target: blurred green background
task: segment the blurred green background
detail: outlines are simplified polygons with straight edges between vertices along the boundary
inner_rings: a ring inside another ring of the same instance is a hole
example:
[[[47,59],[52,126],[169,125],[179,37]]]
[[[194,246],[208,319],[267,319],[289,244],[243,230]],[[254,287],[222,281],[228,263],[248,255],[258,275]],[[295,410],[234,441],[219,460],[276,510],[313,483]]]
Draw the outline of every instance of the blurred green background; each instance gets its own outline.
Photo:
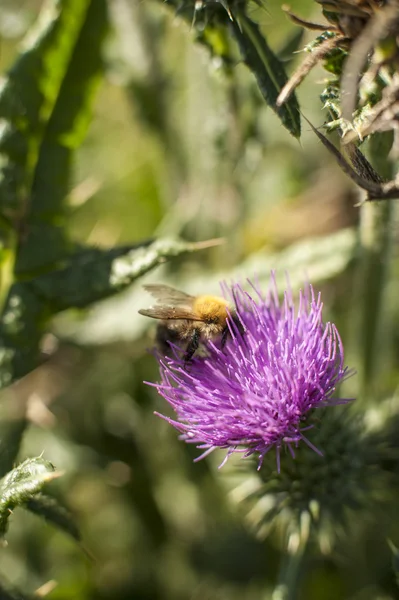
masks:
[[[20,456],[43,454],[66,474],[50,487],[75,512],[90,559],[76,543],[28,513],[19,511],[7,535],[8,547],[1,550],[0,577],[30,594],[51,580],[57,584],[47,597],[116,600],[255,600],[269,598],[276,581],[280,558],[278,534],[262,541],[247,524],[242,511],[229,494],[237,467],[235,459],[218,472],[223,452],[195,464],[196,449],[178,441],[176,432],[152,413],[168,411],[164,401],[142,382],[158,379],[156,363],[147,351],[152,345],[153,325],[136,312],[150,302],[141,287],[144,282],[166,282],[192,292],[217,292],[219,279],[258,276],[266,282],[271,267],[289,271],[294,287],[307,277],[324,291],[325,315],[338,323],[344,341],[347,330],[347,302],[351,281],[350,264],[354,243],[353,227],[358,220],[357,193],[306,125],[300,142],[291,137],[262,101],[251,73],[239,64],[228,78],[216,59],[212,60],[205,48],[194,42],[194,30],[161,1],[109,0],[112,30],[105,47],[106,73],[96,100],[90,131],[75,157],[74,182],[68,198],[70,236],[76,241],[104,247],[161,236],[180,236],[191,241],[224,237],[224,245],[167,263],[122,294],[82,312],[70,311],[57,317],[46,341],[52,359],[27,377],[16,393],[28,400],[30,423]],[[381,598],[373,582],[391,591],[388,546],[356,552],[356,547],[337,548],[332,556],[314,559],[304,575],[302,599]],[[0,69],[4,73],[16,58],[22,37],[37,18],[42,3],[38,0],[0,0]],[[285,16],[278,1],[256,9],[256,17],[275,52],[282,51],[299,31]],[[302,110],[313,123],[322,123],[320,95],[325,74],[317,68],[298,91]],[[320,10],[312,0],[297,0],[290,5],[299,15],[321,21]],[[356,357],[348,355],[348,363],[356,369]],[[311,39],[306,33],[299,47]]]

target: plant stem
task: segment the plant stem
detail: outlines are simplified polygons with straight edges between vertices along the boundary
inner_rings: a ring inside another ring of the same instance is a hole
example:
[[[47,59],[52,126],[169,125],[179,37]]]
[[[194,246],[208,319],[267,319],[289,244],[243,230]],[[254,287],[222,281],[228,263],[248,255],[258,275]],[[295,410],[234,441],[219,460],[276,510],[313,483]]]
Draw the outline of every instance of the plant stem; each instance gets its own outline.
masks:
[[[272,594],[272,600],[296,600],[298,596],[299,584],[303,571],[303,564],[309,538],[309,529],[306,527],[301,533],[297,532],[294,536],[290,536],[286,551],[282,559],[278,582]]]
[[[357,301],[354,310],[359,311],[358,320],[358,332],[356,336],[360,357],[360,397],[366,402],[374,399],[378,389],[377,375],[380,371],[380,366],[385,365],[383,360],[387,355],[387,349],[386,339],[382,339],[381,332],[382,318],[385,314],[386,284],[389,274],[392,249],[392,223],[395,207],[395,201],[389,201],[382,202],[367,202],[362,205],[360,211],[360,261],[358,273],[358,284],[356,288]],[[387,156],[387,152],[382,151],[382,144],[390,145],[390,139],[383,135],[371,137],[369,148],[369,156],[372,163],[383,177],[389,180],[392,176],[392,166]]]

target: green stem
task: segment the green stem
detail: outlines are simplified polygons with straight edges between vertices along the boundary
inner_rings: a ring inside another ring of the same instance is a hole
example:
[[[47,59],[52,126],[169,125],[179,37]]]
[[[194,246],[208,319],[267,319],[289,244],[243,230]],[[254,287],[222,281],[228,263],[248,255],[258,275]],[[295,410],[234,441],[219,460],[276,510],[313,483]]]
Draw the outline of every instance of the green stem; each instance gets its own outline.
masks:
[[[392,221],[396,204],[390,200],[383,202],[368,202],[363,204],[360,210],[360,260],[358,272],[358,282],[355,293],[358,297],[355,303],[355,310],[359,311],[358,320],[358,332],[355,339],[359,345],[360,363],[360,397],[365,401],[374,400],[378,391],[378,383],[377,374],[381,373],[381,367],[387,364],[385,360],[389,347],[386,338],[382,336],[382,320],[385,314],[386,294],[386,284],[389,274],[392,252]],[[392,178],[392,166],[387,157],[387,153],[381,146],[385,143],[389,148],[390,142],[389,138],[380,135],[371,137],[369,149],[369,156],[373,165],[384,178],[388,179]]]
[[[392,203],[388,201],[382,204],[365,204],[361,210],[360,240],[361,246],[361,262],[359,271],[362,284],[359,288],[361,295],[361,321],[358,341],[360,346],[361,360],[361,396],[367,398],[374,396],[376,384],[376,374],[379,370],[377,366],[381,363],[382,342],[380,334],[384,300],[385,283],[387,278],[391,244],[389,229],[392,215]]]
[[[309,530],[307,527],[305,531],[299,532],[295,534],[295,542],[293,543],[293,536],[290,536],[289,542],[281,563],[278,581],[272,595],[272,600],[297,600],[299,589],[299,585],[303,572],[303,565],[309,538]]]

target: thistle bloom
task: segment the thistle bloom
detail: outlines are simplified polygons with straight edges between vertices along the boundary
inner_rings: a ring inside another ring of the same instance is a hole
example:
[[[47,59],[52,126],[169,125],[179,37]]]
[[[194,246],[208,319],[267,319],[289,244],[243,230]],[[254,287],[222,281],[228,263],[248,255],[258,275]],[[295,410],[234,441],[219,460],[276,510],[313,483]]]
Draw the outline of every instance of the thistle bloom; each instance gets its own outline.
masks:
[[[280,305],[275,279],[273,274],[268,292],[264,297],[258,286],[252,286],[254,294],[249,294],[238,284],[223,287],[224,295],[231,299],[244,332],[240,332],[233,321],[229,319],[230,337],[223,349],[219,343],[207,342],[206,356],[196,355],[187,367],[180,352],[175,347],[172,357],[158,356],[162,381],[154,385],[175,411],[176,419],[159,415],[181,432],[181,438],[205,451],[196,460],[201,459],[217,448],[228,449],[224,462],[233,452],[243,452],[245,457],[254,454],[258,456],[258,469],[262,464],[263,458],[270,449],[276,448],[277,470],[280,471],[280,451],[285,445],[294,459],[294,450],[302,440],[317,453],[322,454],[303,433],[314,426],[306,422],[313,409],[346,403],[348,399],[333,400],[331,397],[338,383],[349,374],[344,365],[344,355],[342,343],[335,325],[331,323],[323,324],[321,299],[308,284],[300,294],[296,309],[291,290],[286,291]]]

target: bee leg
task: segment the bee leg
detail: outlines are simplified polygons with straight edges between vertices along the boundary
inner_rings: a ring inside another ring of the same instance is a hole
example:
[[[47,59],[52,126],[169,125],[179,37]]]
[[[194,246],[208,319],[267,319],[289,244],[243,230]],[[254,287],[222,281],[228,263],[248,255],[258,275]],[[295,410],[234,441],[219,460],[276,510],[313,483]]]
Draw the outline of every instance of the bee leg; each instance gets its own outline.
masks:
[[[189,362],[198,348],[199,347],[200,339],[200,332],[198,329],[194,329],[192,336],[189,342],[184,355],[184,362],[187,363]]]
[[[238,317],[237,315],[234,315],[232,319],[237,329],[239,334],[244,337],[245,329],[241,321]]]
[[[227,326],[223,329],[223,330],[221,338],[221,348],[223,349],[227,341],[229,334],[229,330]]]
[[[230,330],[228,326],[226,324],[226,326],[223,330],[221,338],[221,345],[222,349],[223,349],[228,339],[230,334]],[[231,318],[235,325],[238,331],[241,336],[244,334],[244,329],[241,322],[238,317],[235,315],[231,317]],[[233,335],[236,336],[236,333],[233,328]]]

